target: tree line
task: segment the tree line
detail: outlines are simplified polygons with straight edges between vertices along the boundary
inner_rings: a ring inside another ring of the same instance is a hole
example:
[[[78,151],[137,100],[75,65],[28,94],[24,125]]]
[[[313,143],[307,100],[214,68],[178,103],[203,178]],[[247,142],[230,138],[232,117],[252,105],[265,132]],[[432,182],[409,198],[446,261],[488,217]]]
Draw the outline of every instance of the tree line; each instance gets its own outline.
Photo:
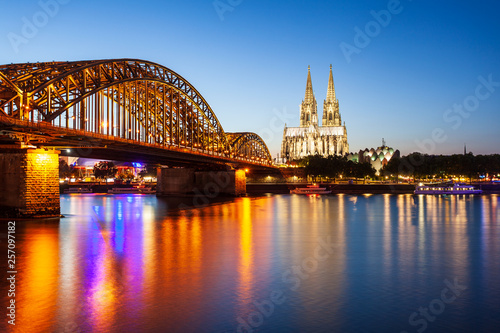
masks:
[[[410,177],[414,179],[423,179],[436,178],[447,179],[460,176],[472,179],[476,179],[487,174],[491,176],[500,174],[500,154],[484,155],[463,154],[447,155],[428,155],[415,152],[398,158],[394,156],[380,171],[380,178],[391,177],[398,179],[399,176]],[[336,179],[341,177],[346,178],[375,178],[376,171],[369,162],[359,163],[348,160],[345,156],[332,156],[324,157],[320,155],[311,155],[306,157],[292,162],[295,166],[304,167],[306,175],[316,178]]]
[[[405,176],[409,176],[415,179],[430,178],[434,177],[443,178],[449,178],[453,176],[463,176],[469,178],[478,178],[483,175],[496,175],[500,173],[500,154],[484,155],[474,155],[471,153],[466,154],[444,155],[429,155],[416,152],[399,158],[392,158],[382,170],[383,175]]]
[[[337,179],[341,177],[348,178],[374,178],[376,170],[368,163],[357,163],[349,160],[344,156],[335,156],[331,155],[327,157],[324,157],[320,155],[311,155],[295,161],[296,166],[304,167],[306,175],[316,178],[316,177]]]

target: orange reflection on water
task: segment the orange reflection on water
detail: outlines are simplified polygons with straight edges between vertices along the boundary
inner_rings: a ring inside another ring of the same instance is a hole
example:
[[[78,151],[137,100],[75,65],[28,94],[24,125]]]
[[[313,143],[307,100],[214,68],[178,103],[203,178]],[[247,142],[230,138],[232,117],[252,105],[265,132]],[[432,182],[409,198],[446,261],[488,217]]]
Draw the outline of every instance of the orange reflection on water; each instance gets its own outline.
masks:
[[[491,223],[492,225],[496,225],[499,219],[500,211],[497,207],[498,203],[498,195],[495,194],[490,197],[491,206],[490,209],[490,215],[489,213]]]
[[[191,273],[198,277],[201,269],[202,261],[202,248],[203,242],[202,235],[201,222],[200,216],[196,215],[191,218],[190,246],[191,250],[190,249],[191,255]]]
[[[338,200],[338,220],[340,221],[344,221],[345,219],[345,214],[344,209],[345,211],[344,205],[345,195],[343,194],[337,194]]]
[[[177,220],[171,221],[170,223],[175,222],[177,226],[177,233],[174,237],[178,242],[178,248],[175,250],[177,255],[177,264],[181,263],[179,274],[181,274],[184,280],[190,281],[190,283],[198,284],[201,277],[198,275],[202,261],[202,248],[201,221],[197,211],[196,213],[191,216],[180,215]]]
[[[189,322],[191,313],[199,311],[200,303],[204,302],[201,294],[203,284],[210,280],[210,276],[201,274],[203,259],[205,255],[203,251],[203,219],[199,216],[211,208],[196,208],[190,211],[181,211],[171,216],[166,217],[157,227],[155,221],[144,231],[144,235],[149,234],[148,238],[156,240],[148,246],[149,241],[144,239],[145,244],[144,248],[143,259],[145,310],[156,305],[160,307],[167,317],[172,320],[170,330],[175,331],[182,330],[181,323]],[[143,318],[157,318],[158,313],[147,311],[139,315]]]
[[[50,331],[56,313],[52,310],[56,308],[58,284],[57,286],[59,263],[59,237],[51,228],[40,228],[36,235],[31,236],[25,243],[27,247],[25,261],[22,266],[18,265],[19,269],[17,277],[21,279],[17,286],[16,299],[17,312],[16,323],[22,323],[23,332],[39,332]]]
[[[240,303],[245,304],[251,300],[252,272],[252,261],[253,257],[252,240],[252,215],[250,198],[243,198],[238,203],[238,218],[240,226],[240,244],[239,248],[240,252],[239,257],[238,271],[240,276],[239,287]]]
[[[387,257],[392,257],[393,253],[392,243],[391,220],[391,194],[383,194],[384,207],[383,214],[383,237],[384,255]],[[388,270],[386,267],[386,275]]]
[[[77,224],[67,224],[60,227],[60,243],[59,248],[60,256],[59,277],[58,310],[57,327],[73,327],[75,315],[78,316],[82,311],[84,303],[80,299],[81,293],[74,286],[81,283],[82,267],[74,258],[78,256],[78,242],[74,241],[78,236],[79,229]]]

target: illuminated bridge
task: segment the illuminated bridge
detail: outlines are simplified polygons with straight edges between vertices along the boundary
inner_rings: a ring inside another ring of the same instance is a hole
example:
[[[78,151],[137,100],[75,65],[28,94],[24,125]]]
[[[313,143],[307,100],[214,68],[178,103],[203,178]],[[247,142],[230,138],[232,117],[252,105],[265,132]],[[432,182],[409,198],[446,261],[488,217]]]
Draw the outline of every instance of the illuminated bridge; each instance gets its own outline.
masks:
[[[269,151],[264,141],[255,133],[226,133],[208,103],[192,84],[175,72],[156,63],[133,59],[104,60],[13,64],[0,66],[0,148],[4,159],[21,149],[26,149],[38,154],[42,151],[53,151],[76,156],[157,163],[171,167],[190,166],[215,170],[249,168],[273,168]]]
[[[187,80],[168,68],[148,61],[128,59],[15,64],[0,66],[0,127],[4,139],[13,139],[38,147],[81,147],[81,151],[96,157],[116,157],[120,159],[132,155],[136,158],[167,164],[188,162],[205,163],[225,163],[239,165],[271,166],[271,156],[265,143],[258,135],[251,133],[226,133],[210,106],[203,97]]]

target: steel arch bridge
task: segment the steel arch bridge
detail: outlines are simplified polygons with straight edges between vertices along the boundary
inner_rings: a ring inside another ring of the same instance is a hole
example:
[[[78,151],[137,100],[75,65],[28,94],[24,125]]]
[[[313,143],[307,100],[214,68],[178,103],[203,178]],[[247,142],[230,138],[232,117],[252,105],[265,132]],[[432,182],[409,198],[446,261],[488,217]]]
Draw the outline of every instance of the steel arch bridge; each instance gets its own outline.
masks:
[[[153,62],[134,59],[102,60],[13,64],[0,66],[0,129],[21,132],[33,142],[37,140],[48,143],[65,145],[68,141],[54,139],[63,137],[80,138],[98,138],[105,141],[110,148],[115,143],[152,148],[159,148],[170,151],[208,157],[223,163],[237,161],[271,167],[271,156],[265,142],[255,133],[226,133],[210,106],[194,86],[174,71]],[[48,134],[49,138],[42,138]]]

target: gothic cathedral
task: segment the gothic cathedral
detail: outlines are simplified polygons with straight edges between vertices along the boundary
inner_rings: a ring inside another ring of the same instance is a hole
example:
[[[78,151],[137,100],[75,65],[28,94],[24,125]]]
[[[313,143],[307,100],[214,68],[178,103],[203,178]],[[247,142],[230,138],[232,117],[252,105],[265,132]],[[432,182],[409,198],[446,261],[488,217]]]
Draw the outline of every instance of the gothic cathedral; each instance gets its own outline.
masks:
[[[342,126],[341,116],[339,110],[339,103],[336,98],[333,79],[332,66],[330,66],[330,70],[327,94],[323,107],[322,126],[319,125],[317,111],[317,103],[313,91],[311,76],[309,66],[307,79],[305,97],[300,106],[300,127],[287,127],[285,125],[281,150],[281,156],[284,160],[289,161],[302,158],[311,155],[319,154],[325,157],[329,155],[344,155],[349,153],[349,146],[347,140],[347,133],[345,122]]]

